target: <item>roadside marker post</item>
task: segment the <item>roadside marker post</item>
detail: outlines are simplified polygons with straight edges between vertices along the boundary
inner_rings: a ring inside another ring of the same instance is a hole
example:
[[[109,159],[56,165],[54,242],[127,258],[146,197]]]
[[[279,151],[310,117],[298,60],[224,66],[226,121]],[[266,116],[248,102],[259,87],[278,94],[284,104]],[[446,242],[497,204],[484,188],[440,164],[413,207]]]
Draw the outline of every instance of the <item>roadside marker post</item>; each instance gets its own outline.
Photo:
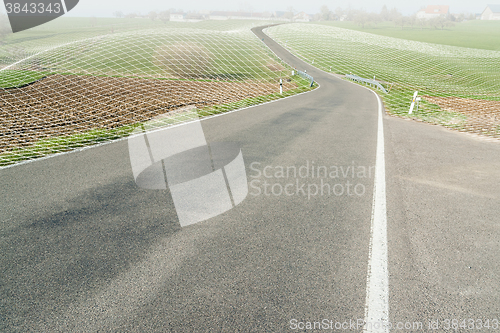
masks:
[[[283,94],[283,89],[282,80],[280,77],[280,94]]]
[[[415,91],[414,95],[413,96],[412,102],[410,107],[409,114],[412,114],[414,108],[418,93],[418,91]]]

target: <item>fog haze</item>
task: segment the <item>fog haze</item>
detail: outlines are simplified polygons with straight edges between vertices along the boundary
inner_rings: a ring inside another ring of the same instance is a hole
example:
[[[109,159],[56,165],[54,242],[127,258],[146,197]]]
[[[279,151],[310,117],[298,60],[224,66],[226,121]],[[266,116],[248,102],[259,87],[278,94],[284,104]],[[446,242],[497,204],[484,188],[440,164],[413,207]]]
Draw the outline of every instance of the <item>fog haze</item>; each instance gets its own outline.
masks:
[[[496,1],[476,1],[456,0],[448,1],[444,0],[434,1],[425,0],[407,1],[385,0],[365,0],[337,1],[312,0],[306,1],[293,0],[287,1],[268,1],[264,0],[244,1],[237,1],[219,0],[205,1],[199,0],[177,1],[143,0],[138,1],[124,0],[119,1],[115,0],[108,1],[94,0],[80,0],[78,6],[67,16],[82,16],[111,17],[114,11],[121,11],[125,13],[138,12],[145,14],[153,10],[159,11],[173,8],[184,11],[211,10],[226,10],[235,11],[240,10],[260,12],[269,11],[286,10],[291,7],[298,12],[303,11],[309,14],[313,14],[319,12],[321,5],[327,5],[331,10],[339,7],[357,9],[362,9],[373,12],[378,12],[385,4],[389,9],[394,7],[399,9],[403,14],[408,15],[414,13],[424,6],[433,4],[438,5],[449,5],[451,13],[481,13],[488,3],[493,3]]]

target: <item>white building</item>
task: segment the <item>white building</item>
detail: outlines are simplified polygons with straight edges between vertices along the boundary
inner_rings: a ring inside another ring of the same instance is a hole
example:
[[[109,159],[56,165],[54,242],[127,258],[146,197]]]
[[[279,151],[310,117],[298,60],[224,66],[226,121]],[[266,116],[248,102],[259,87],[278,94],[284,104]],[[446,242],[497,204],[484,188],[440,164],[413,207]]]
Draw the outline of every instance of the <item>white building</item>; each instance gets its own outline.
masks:
[[[425,8],[425,9],[418,12],[417,11],[416,17],[419,19],[430,19],[438,17],[445,17],[450,14],[449,13],[449,6],[447,5],[430,5]]]
[[[214,20],[243,20],[241,19],[250,20],[267,20],[290,21],[290,19],[282,18],[284,17],[279,16],[278,12],[272,12],[274,13],[266,12],[261,13],[251,12],[240,12],[218,11],[210,12],[209,19]]]
[[[170,16],[170,21],[177,22],[198,22],[202,21],[206,19],[206,16],[201,14],[195,13],[171,13]]]
[[[265,12],[266,13],[245,12],[215,11],[211,12],[209,18],[212,20],[239,20],[243,19],[252,20],[273,20],[273,14]]]
[[[311,21],[311,19],[310,15],[309,15],[304,12],[300,12],[293,17],[293,21],[298,22],[307,22]]]
[[[179,22],[183,22],[185,14],[181,13],[171,13],[170,16],[170,21]]]
[[[481,15],[481,20],[500,20],[500,5],[496,4],[496,5],[489,4],[485,9]]]

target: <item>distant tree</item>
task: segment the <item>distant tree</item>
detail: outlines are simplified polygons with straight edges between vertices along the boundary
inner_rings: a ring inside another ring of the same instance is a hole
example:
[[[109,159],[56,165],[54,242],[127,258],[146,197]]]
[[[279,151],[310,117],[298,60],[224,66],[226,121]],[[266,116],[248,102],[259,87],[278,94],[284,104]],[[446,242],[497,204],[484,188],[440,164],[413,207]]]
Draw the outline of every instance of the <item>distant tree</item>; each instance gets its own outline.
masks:
[[[439,29],[444,30],[445,27],[451,27],[455,25],[455,23],[449,20],[445,17],[441,16],[437,17],[436,17],[430,20],[429,23],[436,29],[441,28]]]
[[[435,28],[433,29],[437,29],[439,25],[439,17],[436,17],[432,18],[428,20],[428,24],[433,27]]]
[[[379,22],[383,21],[380,14],[373,13],[369,13],[371,14],[368,14],[368,23],[373,23],[376,27]]]
[[[335,14],[338,19],[339,19],[344,15],[344,11],[341,7],[337,7],[335,10]]]
[[[321,21],[321,14],[319,13],[317,13],[313,15],[312,20],[315,21]]]
[[[407,22],[408,18],[404,16],[395,8],[393,8],[389,13],[390,21],[392,21],[396,27],[401,27],[402,30]]]
[[[121,11],[115,11],[113,14],[114,17],[119,18],[123,18],[124,16],[123,12]]]
[[[354,21],[356,13],[357,14],[358,11],[356,10],[349,9],[344,12],[344,14],[345,20],[350,21]]]
[[[455,22],[448,20],[444,22],[444,26],[442,26],[442,31],[444,28],[445,27],[450,28],[455,26]]]
[[[133,12],[134,13],[130,13],[125,16],[127,18],[135,18],[137,17],[137,13]]]
[[[436,29],[441,28],[439,29],[444,30],[445,27],[450,27],[454,25],[454,22],[449,21],[446,17],[440,16],[438,17],[436,17],[430,20],[429,23]]]
[[[427,20],[423,19],[418,19],[417,18],[416,23],[420,28],[422,31],[423,29],[423,27],[427,25]]]
[[[331,12],[327,6],[326,5],[322,5],[320,9],[321,19],[321,20],[326,21],[330,19],[330,16]]]
[[[285,18],[291,20],[293,20],[294,14],[295,16],[295,11],[293,7],[291,6],[290,5],[287,9],[287,10],[283,16]]]
[[[163,11],[158,14],[158,16],[159,20],[160,20],[165,23],[170,20],[170,11],[166,10],[168,11]]]
[[[407,21],[410,25],[413,30],[414,25],[417,23],[417,18],[415,14],[412,15],[407,17]]]
[[[408,21],[408,18],[402,15],[398,15],[393,21],[396,26],[401,27],[402,31],[404,28],[404,27]]]
[[[389,21],[390,17],[390,15],[386,5],[384,5],[380,13],[380,19],[383,21]]]
[[[148,15],[148,16],[153,22],[158,16],[158,15],[156,11],[150,11]]]
[[[369,16],[367,12],[363,10],[357,10],[359,11],[355,11],[352,18],[355,23],[363,28],[365,28],[365,26],[368,22]]]
[[[395,8],[394,8],[390,10],[389,15],[389,21],[395,22],[399,20],[402,16],[402,14]]]
[[[447,24],[447,20],[448,21],[445,17],[439,17],[437,23],[438,21],[438,26],[442,29],[440,30],[444,30],[444,28]]]

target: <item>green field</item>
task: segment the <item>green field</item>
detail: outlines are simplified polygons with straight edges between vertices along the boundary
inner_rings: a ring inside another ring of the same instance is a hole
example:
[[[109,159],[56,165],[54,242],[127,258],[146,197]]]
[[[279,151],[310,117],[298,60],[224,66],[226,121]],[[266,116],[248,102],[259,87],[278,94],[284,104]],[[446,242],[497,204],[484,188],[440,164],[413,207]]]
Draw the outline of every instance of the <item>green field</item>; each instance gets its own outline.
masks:
[[[7,50],[13,50],[19,53],[24,52],[38,52],[47,48],[78,40],[115,33],[127,32],[149,29],[197,29],[219,31],[249,30],[254,24],[254,22],[237,20],[217,21],[203,21],[194,23],[162,21],[143,18],[72,18],[62,17],[40,26],[14,34],[10,34],[3,42],[0,47],[0,52]]]
[[[321,69],[342,75],[351,73],[370,79],[374,77],[389,90],[389,94],[380,93],[387,109],[391,114],[407,117],[413,93],[418,90],[420,95],[445,98],[450,97],[458,97],[482,101],[500,101],[500,52],[496,51],[427,43],[383,36],[321,24],[292,24],[272,27],[267,30],[269,35],[305,61]],[[461,113],[444,111],[438,106],[424,100],[421,104],[419,112],[411,116],[430,122],[460,129],[466,119]],[[497,131],[491,135],[499,135]]]
[[[11,35],[0,48],[0,63],[3,67],[16,63],[16,65],[0,72],[0,87],[17,87],[44,76],[46,72],[66,74],[103,75],[133,77],[207,79],[242,80],[248,79],[259,80],[271,80],[284,76],[285,67],[250,31],[251,23],[239,21],[204,21],[196,23],[185,23],[152,21],[147,19],[94,19],[95,27],[87,27],[91,19],[70,18],[56,23],[44,25],[39,28]],[[167,59],[168,67],[159,61],[165,54],[172,59]],[[189,67],[198,67],[194,73],[189,73]],[[204,62],[202,67],[196,61]],[[184,58],[195,57],[190,61]],[[189,47],[191,53],[181,54],[187,52]]]
[[[43,78],[51,74],[48,72],[41,72],[25,70],[5,70],[0,72],[0,88],[8,88],[21,87],[27,84],[34,82]]]
[[[421,28],[416,25],[414,27],[406,26],[402,29],[396,26],[391,22],[385,22],[368,25],[364,28],[350,21],[337,21],[321,22],[320,24],[365,32],[385,36],[410,40],[431,43],[463,47],[500,51],[500,21],[489,21],[474,20],[457,23],[452,27],[448,27],[442,30],[431,27],[425,27]]]

